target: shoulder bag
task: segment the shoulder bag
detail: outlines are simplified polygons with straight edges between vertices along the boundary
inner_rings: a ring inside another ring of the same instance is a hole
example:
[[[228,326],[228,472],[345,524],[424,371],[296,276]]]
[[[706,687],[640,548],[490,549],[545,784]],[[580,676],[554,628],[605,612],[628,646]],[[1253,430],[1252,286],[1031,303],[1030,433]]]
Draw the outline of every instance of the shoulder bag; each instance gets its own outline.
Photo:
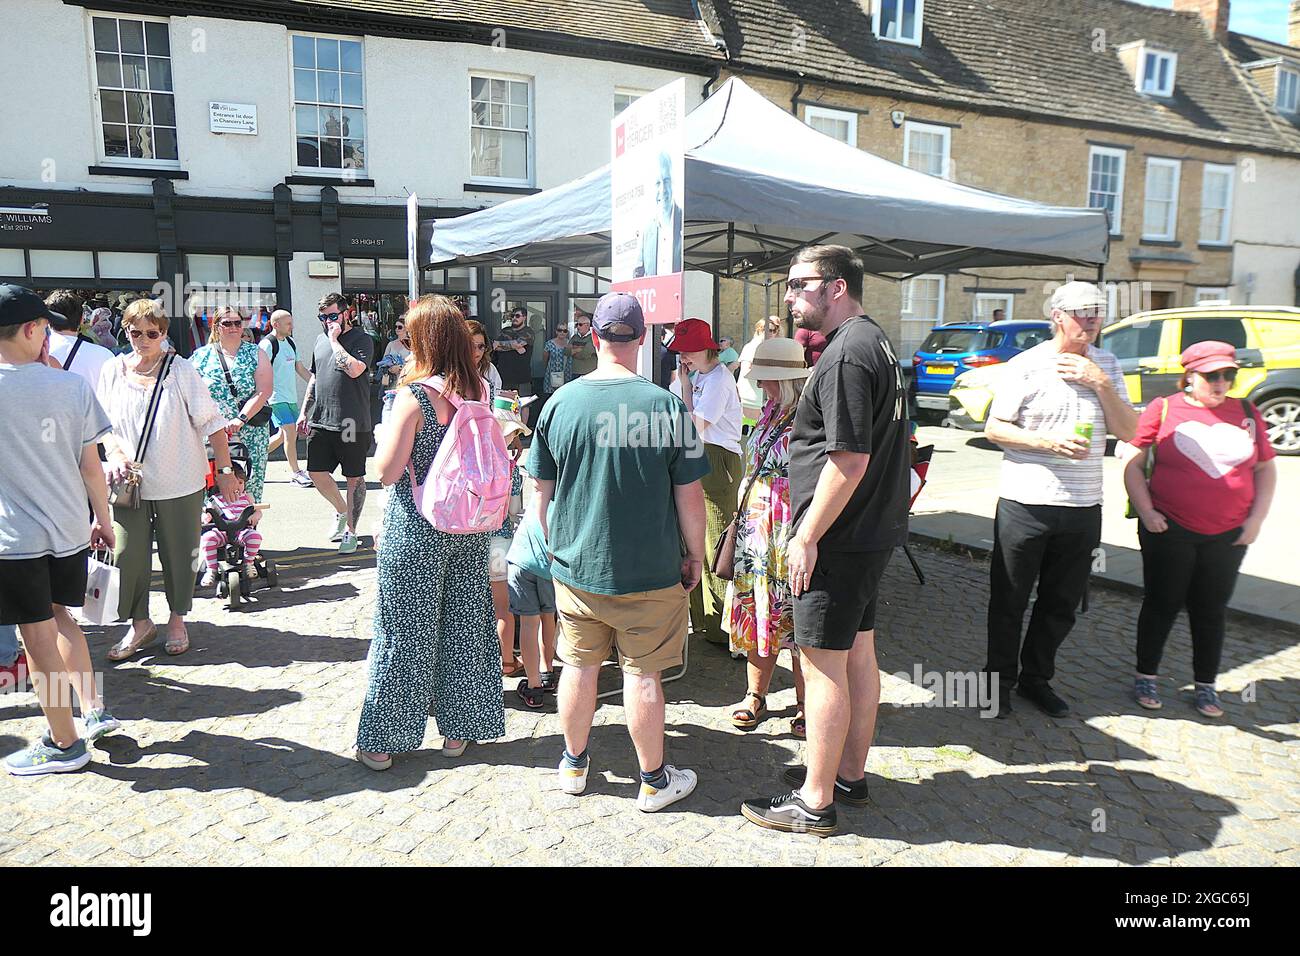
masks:
[[[220,362],[232,397],[236,401],[237,415],[249,398],[239,396],[223,351],[218,343],[213,345]],[[259,411],[247,419],[246,425],[258,427],[268,424],[271,418],[271,411],[269,402],[265,402]]]
[[[110,482],[109,501],[114,508],[139,509],[141,504],[140,494],[143,462],[161,402],[163,384],[175,357],[173,353],[168,353],[162,360],[157,379],[153,388],[133,461],[127,474]],[[125,359],[123,365],[125,371]]]
[[[782,419],[774,429],[772,435],[761,449],[756,459],[754,470],[744,488],[735,514],[716,544],[710,564],[710,571],[717,577],[724,580],[733,580],[738,528],[744,517],[748,498],[762,466],[771,450],[789,426],[793,416],[792,411]]]

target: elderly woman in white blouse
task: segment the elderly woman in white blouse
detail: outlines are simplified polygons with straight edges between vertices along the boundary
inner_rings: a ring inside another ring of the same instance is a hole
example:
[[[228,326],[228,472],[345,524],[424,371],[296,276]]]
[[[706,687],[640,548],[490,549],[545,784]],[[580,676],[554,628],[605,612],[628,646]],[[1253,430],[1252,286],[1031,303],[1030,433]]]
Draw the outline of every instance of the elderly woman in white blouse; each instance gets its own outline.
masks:
[[[181,654],[190,647],[184,617],[191,609],[200,533],[200,518],[208,467],[205,438],[212,443],[222,494],[228,498],[234,488],[226,431],[227,419],[215,403],[204,380],[188,361],[163,348],[169,320],[158,303],[144,298],[129,305],[122,319],[131,350],[103,367],[96,396],[112,420],[113,432],[104,438],[110,481],[136,470],[140,473],[139,508],[114,505],[115,556],[120,575],[119,618],[132,620],[130,629],[107,654],[112,661],[125,660],[156,639],[157,634],[149,612],[152,543],[156,538],[170,614],[164,647],[168,654]],[[142,441],[143,427],[155,388],[159,390],[157,412],[146,443]]]

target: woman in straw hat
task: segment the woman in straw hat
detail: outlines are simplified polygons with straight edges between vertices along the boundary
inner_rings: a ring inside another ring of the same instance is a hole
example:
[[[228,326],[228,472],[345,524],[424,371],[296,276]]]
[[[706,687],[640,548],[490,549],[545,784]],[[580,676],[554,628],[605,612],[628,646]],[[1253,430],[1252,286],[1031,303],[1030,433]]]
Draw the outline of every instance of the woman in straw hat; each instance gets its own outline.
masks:
[[[773,338],[758,343],[746,373],[766,398],[757,424],[747,440],[745,451],[745,477],[741,484],[744,512],[737,527],[734,579],[728,590],[730,646],[733,653],[743,652],[747,659],[747,694],[731,713],[732,724],[745,730],[758,726],[767,712],[766,697],[781,648],[790,647],[798,709],[791,727],[796,736],[804,737],[803,684],[797,651],[793,644],[794,624],[786,561],[791,528],[788,449],[798,401],[809,373],[801,346],[791,338]]]

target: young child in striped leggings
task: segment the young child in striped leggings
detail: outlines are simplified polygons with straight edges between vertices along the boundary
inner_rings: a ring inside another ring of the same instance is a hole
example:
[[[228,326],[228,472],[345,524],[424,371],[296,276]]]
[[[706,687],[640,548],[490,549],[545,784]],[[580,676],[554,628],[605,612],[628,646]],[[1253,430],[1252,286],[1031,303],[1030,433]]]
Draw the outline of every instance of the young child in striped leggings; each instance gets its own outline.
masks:
[[[226,534],[215,526],[215,512],[218,508],[222,516],[228,521],[237,521],[247,507],[255,504],[245,491],[246,474],[238,463],[233,468],[236,485],[235,495],[228,501],[215,493],[205,501],[205,522],[200,545],[206,568],[201,584],[202,587],[213,587],[217,582],[219,549],[228,543]],[[260,552],[263,537],[256,527],[261,517],[261,511],[254,511],[248,521],[248,526],[237,533],[237,539],[244,549],[244,578],[251,579],[256,576],[254,562]]]

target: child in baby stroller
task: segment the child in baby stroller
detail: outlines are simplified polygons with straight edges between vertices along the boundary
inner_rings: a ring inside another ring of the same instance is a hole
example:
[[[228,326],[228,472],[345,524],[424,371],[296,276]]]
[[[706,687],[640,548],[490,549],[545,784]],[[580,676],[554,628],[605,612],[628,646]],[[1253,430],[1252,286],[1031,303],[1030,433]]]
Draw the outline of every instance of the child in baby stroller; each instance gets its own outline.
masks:
[[[261,533],[257,529],[264,506],[256,506],[244,490],[249,458],[245,445],[232,442],[229,447],[237,488],[234,498],[227,500],[222,497],[215,481],[215,468],[209,451],[210,463],[200,548],[205,566],[198,584],[203,589],[214,588],[216,596],[226,599],[231,610],[237,609],[242,599],[249,597],[254,583],[262,578],[272,588],[278,585],[278,574],[273,560],[261,556]]]

